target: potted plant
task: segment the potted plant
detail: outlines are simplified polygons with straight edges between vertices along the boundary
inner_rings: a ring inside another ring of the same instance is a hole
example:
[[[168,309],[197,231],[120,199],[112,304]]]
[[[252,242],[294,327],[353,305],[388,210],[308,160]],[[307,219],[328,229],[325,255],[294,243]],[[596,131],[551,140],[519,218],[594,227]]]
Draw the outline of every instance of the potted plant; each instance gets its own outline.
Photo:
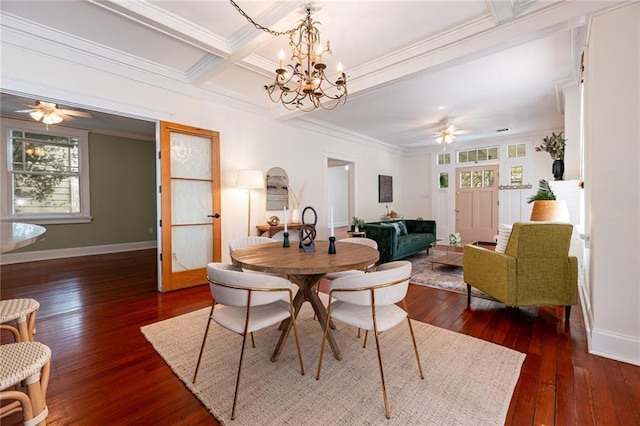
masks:
[[[556,197],[547,180],[543,179],[541,181],[540,179],[537,193],[530,197],[527,201],[527,203],[531,203],[535,201],[542,200],[556,200]]]
[[[549,221],[570,222],[568,211],[565,200],[557,200],[556,197],[547,180],[540,180],[537,193],[530,197],[527,201],[529,203],[534,203],[530,219],[532,221]]]
[[[563,180],[564,170],[564,159],[566,140],[563,136],[563,131],[556,134],[552,131],[552,135],[544,137],[540,146],[534,148],[536,152],[548,152],[554,161],[552,167],[552,171],[555,180]]]
[[[363,228],[365,224],[365,221],[362,219],[355,216],[353,216],[352,219],[352,228],[354,232],[359,232],[361,228]]]

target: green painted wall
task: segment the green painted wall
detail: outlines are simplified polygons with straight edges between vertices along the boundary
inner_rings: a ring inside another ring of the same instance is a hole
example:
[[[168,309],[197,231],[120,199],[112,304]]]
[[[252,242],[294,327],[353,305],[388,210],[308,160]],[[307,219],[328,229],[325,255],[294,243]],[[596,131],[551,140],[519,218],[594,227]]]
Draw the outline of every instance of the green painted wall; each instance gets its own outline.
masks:
[[[155,141],[148,141],[91,133],[89,133],[89,148],[91,203],[92,222],[85,224],[45,225],[46,229],[45,239],[33,245],[17,251],[33,251],[105,245],[156,240],[157,217],[156,212],[156,156]],[[153,233],[149,233],[149,228],[153,228]]]

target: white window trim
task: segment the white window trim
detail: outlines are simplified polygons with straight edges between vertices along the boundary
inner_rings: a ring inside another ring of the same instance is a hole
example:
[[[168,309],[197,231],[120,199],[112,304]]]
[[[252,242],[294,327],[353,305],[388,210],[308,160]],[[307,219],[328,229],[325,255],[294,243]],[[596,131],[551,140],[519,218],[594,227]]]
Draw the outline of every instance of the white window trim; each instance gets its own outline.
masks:
[[[88,151],[88,140],[89,130],[75,129],[57,125],[49,125],[48,131],[43,123],[2,118],[0,125],[2,137],[2,149],[0,149],[0,172],[2,176],[0,187],[0,196],[3,201],[0,210],[0,214],[3,220],[16,222],[20,221],[38,224],[56,224],[89,223],[92,219],[90,208],[89,156]],[[9,159],[8,155],[11,150],[9,133],[11,129],[32,131],[47,134],[76,137],[79,141],[80,169],[80,213],[40,214],[25,214],[17,215],[11,213],[12,209],[11,185],[12,179],[8,169]]]

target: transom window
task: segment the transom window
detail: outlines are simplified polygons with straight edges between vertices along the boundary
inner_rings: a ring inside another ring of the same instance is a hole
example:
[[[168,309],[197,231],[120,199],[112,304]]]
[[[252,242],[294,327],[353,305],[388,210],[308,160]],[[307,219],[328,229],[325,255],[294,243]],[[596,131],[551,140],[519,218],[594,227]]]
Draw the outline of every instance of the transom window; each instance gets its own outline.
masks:
[[[460,151],[457,152],[458,160],[458,164],[467,163],[477,163],[481,162],[498,160],[498,146],[494,147],[488,147],[470,150]]]
[[[28,220],[35,223],[69,223],[90,221],[89,200],[88,145],[87,138],[88,132],[56,126],[47,131],[41,124],[35,124],[13,120],[3,120],[2,132],[6,139],[3,151],[7,161],[2,161],[6,168],[2,186],[3,198],[8,201],[2,211],[3,217],[18,220]]]
[[[437,157],[437,164],[440,165],[446,165],[451,163],[451,157],[450,153],[439,153]]]

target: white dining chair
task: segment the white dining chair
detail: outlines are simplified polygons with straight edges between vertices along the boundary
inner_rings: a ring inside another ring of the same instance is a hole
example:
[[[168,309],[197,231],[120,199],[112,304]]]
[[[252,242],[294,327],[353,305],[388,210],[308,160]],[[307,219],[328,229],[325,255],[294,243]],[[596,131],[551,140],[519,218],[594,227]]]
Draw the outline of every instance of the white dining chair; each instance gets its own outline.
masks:
[[[277,242],[277,240],[268,237],[256,236],[247,236],[239,238],[232,240],[229,244],[229,251],[230,255],[233,251],[242,248],[262,244]]]
[[[221,263],[208,263],[207,268],[208,279],[213,302],[204,335],[192,382],[195,384],[210,326],[212,321],[229,330],[243,336],[237,375],[231,419],[235,419],[240,379],[246,343],[247,333],[251,333],[279,323],[286,319],[291,318],[297,349],[301,373],[304,376],[304,368],[299,341],[298,331],[294,313],[292,284],[287,280],[280,277],[245,273],[235,266]]]
[[[361,270],[348,270],[344,271],[332,272],[327,274],[323,277],[325,280],[332,281],[338,278],[347,276],[358,275],[375,270],[375,263],[367,266]],[[373,248],[377,250],[378,248],[377,242],[373,239],[356,237],[349,237],[338,240],[340,241],[364,245]],[[357,331],[357,337],[360,338],[361,332],[360,328]],[[319,288],[316,288],[316,291],[319,292]],[[331,327],[335,328],[332,322]],[[315,314],[314,317],[315,320]]]
[[[381,265],[372,273],[347,276],[333,280],[330,284],[327,325],[324,330],[316,378],[319,381],[329,322],[332,319],[372,332],[375,338],[382,388],[385,413],[386,418],[390,418],[390,413],[385,383],[380,344],[379,333],[389,330],[399,324],[406,319],[409,329],[418,366],[420,378],[424,379],[422,367],[414,334],[405,299],[408,288],[411,271],[411,263],[407,261],[396,261]],[[395,304],[402,301],[404,309]]]
[[[371,271],[375,269],[375,264],[371,264],[373,265],[369,265],[362,270],[351,270],[328,273],[323,278],[330,281],[346,276],[355,275],[359,275]],[[378,246],[376,241],[372,239],[366,238],[353,237],[349,237],[338,240],[341,242],[345,242],[364,245],[368,246],[377,250]]]
[[[278,242],[278,240],[268,237],[254,236],[247,236],[232,240],[229,244],[229,251],[230,255],[236,250],[242,248],[263,244],[269,243]],[[250,273],[267,275],[272,276],[278,276],[283,278],[287,277],[279,274],[273,274],[266,272],[262,272],[254,271],[247,269],[242,269],[246,272]]]

